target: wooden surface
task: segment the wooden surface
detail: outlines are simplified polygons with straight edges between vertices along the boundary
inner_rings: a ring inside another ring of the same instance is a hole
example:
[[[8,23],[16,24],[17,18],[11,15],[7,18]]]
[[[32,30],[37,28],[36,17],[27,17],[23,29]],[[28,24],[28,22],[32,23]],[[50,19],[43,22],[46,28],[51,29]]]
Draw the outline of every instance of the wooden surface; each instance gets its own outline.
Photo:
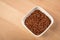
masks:
[[[0,40],[60,40],[60,0],[24,0],[26,1],[22,0],[0,0]],[[27,12],[33,8],[34,7],[36,6],[41,6],[46,10],[52,15],[54,19],[54,23],[50,29],[43,35],[40,37],[35,37],[25,29],[21,22],[24,15],[28,13]]]

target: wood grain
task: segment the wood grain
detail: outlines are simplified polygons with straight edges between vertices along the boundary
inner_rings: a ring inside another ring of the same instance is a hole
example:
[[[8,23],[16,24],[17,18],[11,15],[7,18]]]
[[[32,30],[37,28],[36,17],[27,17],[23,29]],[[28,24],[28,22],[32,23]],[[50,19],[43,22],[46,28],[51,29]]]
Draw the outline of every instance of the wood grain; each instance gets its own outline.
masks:
[[[60,11],[60,0],[24,0],[26,1],[22,0],[0,0],[0,36],[1,34],[0,39],[3,40],[60,40],[60,13],[59,15]],[[36,6],[40,6],[44,8],[44,9],[50,13],[50,15],[52,15],[54,19],[54,23],[50,29],[42,36],[37,38],[38,37],[35,37],[25,29],[21,23],[21,19],[22,19],[24,15],[26,15],[28,11],[32,9],[32,8]]]

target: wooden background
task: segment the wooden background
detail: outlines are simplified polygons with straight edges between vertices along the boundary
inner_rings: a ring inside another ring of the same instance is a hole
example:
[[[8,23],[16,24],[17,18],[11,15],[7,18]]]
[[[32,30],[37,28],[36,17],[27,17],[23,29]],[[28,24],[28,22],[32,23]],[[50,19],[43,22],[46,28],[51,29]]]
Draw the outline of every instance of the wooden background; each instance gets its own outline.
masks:
[[[60,40],[60,0],[0,0],[0,40]],[[52,15],[54,19],[54,23],[50,29],[43,35],[40,37],[35,37],[25,29],[21,22],[23,17],[24,17],[25,14],[28,14],[26,13],[34,7],[36,6],[41,6],[42,7]]]

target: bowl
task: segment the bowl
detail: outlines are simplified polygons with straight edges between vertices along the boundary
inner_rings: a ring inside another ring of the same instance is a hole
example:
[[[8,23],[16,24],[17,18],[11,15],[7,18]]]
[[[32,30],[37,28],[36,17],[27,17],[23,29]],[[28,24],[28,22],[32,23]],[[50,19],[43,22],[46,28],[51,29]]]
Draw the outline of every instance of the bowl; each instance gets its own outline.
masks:
[[[29,11],[28,12],[23,18],[22,21],[23,26],[33,35],[36,37],[39,37],[43,35],[52,25],[54,21],[53,18],[46,10],[39,6],[35,6],[37,7],[34,7]],[[50,20],[51,22],[49,26],[39,35],[36,35],[27,28],[24,22],[25,22],[25,19],[30,15],[31,15],[32,12],[36,10],[39,10],[45,14]]]

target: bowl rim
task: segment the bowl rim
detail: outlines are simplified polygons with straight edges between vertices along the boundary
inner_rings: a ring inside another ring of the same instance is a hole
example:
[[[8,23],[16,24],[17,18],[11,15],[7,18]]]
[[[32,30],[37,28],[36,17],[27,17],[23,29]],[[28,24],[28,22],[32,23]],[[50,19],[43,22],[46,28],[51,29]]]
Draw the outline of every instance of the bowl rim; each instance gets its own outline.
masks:
[[[40,37],[41,36],[51,27],[54,22],[53,17],[44,9],[40,6],[35,6],[37,7],[34,7],[29,11],[28,12],[22,19],[22,23],[25,28],[32,34],[36,37]],[[50,19],[51,23],[50,24],[41,34],[37,35],[36,35],[27,28],[24,22],[27,17],[34,11],[37,9],[40,10],[42,12]]]

